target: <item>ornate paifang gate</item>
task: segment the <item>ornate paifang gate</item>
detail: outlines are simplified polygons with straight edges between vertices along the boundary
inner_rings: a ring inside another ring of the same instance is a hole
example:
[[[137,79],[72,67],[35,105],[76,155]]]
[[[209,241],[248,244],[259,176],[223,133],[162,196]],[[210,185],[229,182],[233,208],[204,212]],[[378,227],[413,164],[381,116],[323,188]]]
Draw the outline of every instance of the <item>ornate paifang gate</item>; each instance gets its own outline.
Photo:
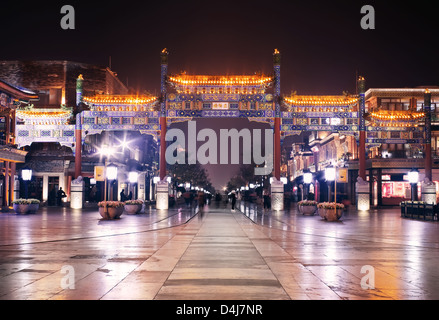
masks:
[[[167,122],[186,121],[196,118],[213,118],[217,117],[246,118],[250,120],[268,123],[274,128],[274,152],[273,156],[274,172],[274,180],[271,185],[272,201],[272,208],[276,210],[283,210],[283,184],[280,180],[281,148],[281,138],[288,135],[299,134],[304,131],[322,131],[337,132],[347,135],[354,135],[358,141],[363,136],[363,147],[365,143],[365,125],[362,116],[364,112],[364,92],[358,96],[347,95],[339,96],[293,96],[282,98],[280,94],[280,53],[276,49],[273,55],[273,74],[269,76],[262,75],[242,76],[217,76],[180,74],[176,75],[168,75],[168,53],[165,48],[161,54],[161,138],[162,142],[166,134]],[[165,144],[161,143],[160,178],[165,185]],[[167,186],[163,185],[163,196],[157,198],[157,204],[159,208],[167,208]],[[168,86],[172,87],[177,93],[168,93]],[[364,80],[362,77],[359,81],[361,88],[364,88]],[[360,169],[365,172],[364,163]],[[365,150],[361,155],[365,158]]]
[[[274,174],[275,180],[272,184],[272,190],[273,208],[279,210],[283,208],[283,185],[280,181],[280,69],[280,54],[276,49],[273,55],[274,71],[272,76],[258,75],[232,75],[222,76],[177,74],[179,75],[168,75],[168,53],[165,48],[161,54],[161,102],[160,121],[161,127],[160,140],[165,141],[167,122],[186,121],[196,118],[245,118],[250,120],[268,123],[274,127]],[[166,174],[165,144],[161,142],[160,161],[160,183],[158,187],[157,208],[167,208],[167,186],[164,178]],[[169,85],[175,92],[167,93]],[[267,92],[267,88],[274,88],[273,92]]]
[[[166,144],[165,140],[167,128],[171,123],[199,118],[244,118],[270,124],[274,131],[274,183],[272,183],[272,207],[276,210],[283,210],[283,184],[280,180],[280,157],[281,137],[300,133],[304,131],[325,131],[354,136],[359,144],[359,176],[366,181],[365,154],[367,146],[372,147],[384,143],[423,143],[423,128],[418,126],[418,119],[423,118],[423,113],[409,119],[405,114],[385,114],[379,110],[365,114],[365,80],[360,76],[358,80],[358,95],[316,96],[293,95],[285,97],[280,96],[280,54],[276,49],[273,55],[273,74],[269,76],[265,75],[212,76],[206,75],[188,75],[184,73],[176,75],[168,75],[168,53],[165,48],[161,53],[161,97],[147,95],[133,96],[99,95],[92,97],[82,97],[82,76],[77,79],[77,103],[85,102],[91,110],[79,113],[76,117],[76,125],[67,125],[66,120],[71,114],[66,110],[55,110],[43,112],[35,110],[24,111],[16,116],[26,120],[26,125],[17,125],[17,142],[20,147],[36,141],[56,141],[73,149],[75,154],[75,177],[81,176],[81,147],[87,134],[99,133],[106,130],[136,130],[144,134],[151,134],[157,137],[160,142],[160,181],[157,186],[157,209],[168,209],[168,186],[166,180]],[[387,123],[395,117],[402,121],[403,125],[382,127],[380,123]],[[168,92],[169,86],[173,92]]]

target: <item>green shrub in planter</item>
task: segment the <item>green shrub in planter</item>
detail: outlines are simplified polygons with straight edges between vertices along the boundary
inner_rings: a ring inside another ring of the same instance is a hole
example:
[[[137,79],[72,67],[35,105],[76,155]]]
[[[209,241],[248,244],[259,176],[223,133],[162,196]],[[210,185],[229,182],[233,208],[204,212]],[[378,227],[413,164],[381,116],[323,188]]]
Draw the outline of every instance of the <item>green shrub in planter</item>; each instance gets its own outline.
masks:
[[[31,198],[32,199],[26,199],[20,198],[15,200],[14,201],[13,199],[12,204],[39,204],[40,202],[40,200]]]

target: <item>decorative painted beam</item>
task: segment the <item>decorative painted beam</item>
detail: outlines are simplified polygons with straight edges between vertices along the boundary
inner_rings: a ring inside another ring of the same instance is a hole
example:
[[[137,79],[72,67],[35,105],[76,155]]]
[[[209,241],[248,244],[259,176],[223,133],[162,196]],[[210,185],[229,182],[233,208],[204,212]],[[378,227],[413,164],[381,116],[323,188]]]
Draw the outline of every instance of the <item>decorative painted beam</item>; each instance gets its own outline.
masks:
[[[306,111],[302,112],[281,112],[281,115],[282,119],[308,118],[344,118],[357,119],[358,117],[358,112],[351,112],[335,111],[321,112]]]
[[[371,138],[367,138],[366,141],[366,143],[371,144],[422,144],[424,143],[424,139],[401,139],[391,138],[387,139]]]

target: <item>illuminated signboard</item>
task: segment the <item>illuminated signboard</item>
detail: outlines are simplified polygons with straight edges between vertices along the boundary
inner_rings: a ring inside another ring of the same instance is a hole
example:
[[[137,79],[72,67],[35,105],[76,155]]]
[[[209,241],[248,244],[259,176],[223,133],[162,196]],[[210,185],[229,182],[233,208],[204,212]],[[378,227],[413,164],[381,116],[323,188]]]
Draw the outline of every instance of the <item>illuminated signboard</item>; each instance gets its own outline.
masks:
[[[221,110],[225,110],[229,109],[229,103],[227,102],[212,102],[212,109]]]

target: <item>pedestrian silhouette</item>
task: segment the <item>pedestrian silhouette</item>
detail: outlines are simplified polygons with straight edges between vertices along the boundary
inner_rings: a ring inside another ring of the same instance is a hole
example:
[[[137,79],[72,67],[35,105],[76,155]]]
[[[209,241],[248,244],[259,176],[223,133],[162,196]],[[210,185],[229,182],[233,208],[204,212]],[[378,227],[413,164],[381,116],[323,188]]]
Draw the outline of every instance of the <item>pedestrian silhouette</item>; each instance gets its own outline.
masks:
[[[124,192],[124,188],[120,193],[120,200],[121,202],[125,202],[127,199],[127,197]]]
[[[231,199],[232,211],[235,211],[235,207],[236,201],[237,200],[236,197],[235,191],[232,191],[231,195]]]
[[[62,206],[62,204],[61,199],[65,197],[66,197],[66,195],[64,191],[63,192],[62,188],[61,186],[57,192],[57,206]]]

